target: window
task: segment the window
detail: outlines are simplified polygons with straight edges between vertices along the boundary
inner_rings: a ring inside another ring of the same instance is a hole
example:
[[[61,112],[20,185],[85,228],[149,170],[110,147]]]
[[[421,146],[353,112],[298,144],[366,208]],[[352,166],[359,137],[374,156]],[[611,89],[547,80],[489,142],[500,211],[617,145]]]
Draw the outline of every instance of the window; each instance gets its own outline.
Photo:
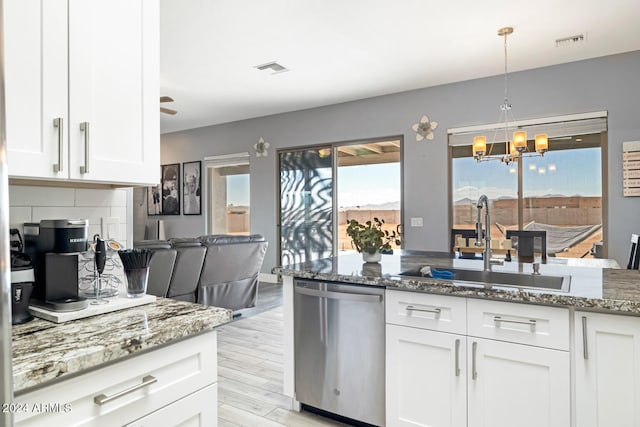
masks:
[[[249,164],[248,153],[229,156],[218,156],[205,158],[207,193],[207,229],[209,234],[250,234],[250,200],[249,196],[250,186]]]
[[[588,120],[584,123],[565,122],[548,125],[549,151],[542,157],[525,157],[508,165],[498,161],[477,162],[473,157],[472,147],[464,142],[472,138],[472,134],[450,134],[451,172],[451,217],[451,228],[474,228],[477,214],[475,203],[481,194],[486,194],[490,200],[492,238],[503,238],[507,229],[542,230],[547,231],[547,251],[550,256],[574,258],[590,257],[594,243],[603,241],[603,215],[602,154],[606,138],[606,118]],[[487,151],[493,154],[504,154],[504,142],[496,142],[494,147],[487,146]],[[536,125],[535,134],[545,130],[543,125]],[[581,130],[590,132],[568,134],[567,129],[575,131]],[[533,141],[528,141],[529,151],[533,151]],[[534,132],[528,131],[528,136],[533,138]]]

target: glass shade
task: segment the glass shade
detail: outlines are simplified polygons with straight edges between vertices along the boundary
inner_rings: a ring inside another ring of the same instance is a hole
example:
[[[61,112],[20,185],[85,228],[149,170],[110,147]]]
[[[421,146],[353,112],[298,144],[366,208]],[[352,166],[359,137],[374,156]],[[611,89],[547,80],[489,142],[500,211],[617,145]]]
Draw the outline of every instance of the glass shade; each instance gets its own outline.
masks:
[[[473,149],[474,155],[479,156],[481,156],[485,154],[486,150],[486,137],[484,136],[476,136],[475,138],[474,136]]]
[[[539,134],[535,136],[535,148],[536,152],[541,153],[548,151],[548,141],[547,134]]]
[[[516,150],[521,152],[525,150],[526,148],[526,144],[527,140],[526,131],[516,131],[513,135],[513,143]]]

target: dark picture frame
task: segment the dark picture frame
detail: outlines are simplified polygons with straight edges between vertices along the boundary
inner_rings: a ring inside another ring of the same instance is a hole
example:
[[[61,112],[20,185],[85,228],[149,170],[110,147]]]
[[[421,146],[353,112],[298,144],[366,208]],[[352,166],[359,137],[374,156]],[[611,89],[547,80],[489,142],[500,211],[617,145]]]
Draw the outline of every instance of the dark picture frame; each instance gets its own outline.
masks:
[[[161,165],[162,212],[162,215],[180,215],[180,163],[173,164]]]
[[[147,215],[149,216],[162,215],[162,202],[161,204],[162,184],[157,184],[159,185],[147,187]]]
[[[182,164],[183,172],[183,215],[201,215],[201,161],[193,161],[191,162],[185,162]]]

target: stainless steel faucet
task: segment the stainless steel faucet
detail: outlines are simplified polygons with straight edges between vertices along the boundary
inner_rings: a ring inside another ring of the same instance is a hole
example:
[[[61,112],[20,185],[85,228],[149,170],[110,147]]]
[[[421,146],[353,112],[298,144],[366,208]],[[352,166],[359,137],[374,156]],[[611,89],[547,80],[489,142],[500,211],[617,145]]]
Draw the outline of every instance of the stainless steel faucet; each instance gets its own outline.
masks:
[[[476,225],[477,227],[476,231],[477,237],[475,245],[478,247],[482,246],[482,240],[485,239],[483,257],[485,271],[491,271],[491,249],[490,224],[489,202],[487,196],[483,194],[479,198],[476,205],[477,209],[477,221]],[[484,204],[485,210],[485,224],[486,234],[483,238],[483,230],[481,220],[481,211]]]

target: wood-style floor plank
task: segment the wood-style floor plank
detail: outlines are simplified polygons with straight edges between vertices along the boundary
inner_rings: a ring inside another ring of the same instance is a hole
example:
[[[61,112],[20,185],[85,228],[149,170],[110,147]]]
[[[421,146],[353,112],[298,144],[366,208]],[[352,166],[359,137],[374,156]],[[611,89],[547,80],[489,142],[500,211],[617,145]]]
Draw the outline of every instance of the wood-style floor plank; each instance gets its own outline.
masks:
[[[283,310],[281,306],[248,317],[242,316],[237,320],[218,329],[218,409],[219,413],[218,422],[220,427],[308,427],[343,426],[345,425],[311,413],[290,411],[291,399],[283,394]],[[274,292],[282,289],[273,288]],[[273,294],[271,300],[277,298]]]

